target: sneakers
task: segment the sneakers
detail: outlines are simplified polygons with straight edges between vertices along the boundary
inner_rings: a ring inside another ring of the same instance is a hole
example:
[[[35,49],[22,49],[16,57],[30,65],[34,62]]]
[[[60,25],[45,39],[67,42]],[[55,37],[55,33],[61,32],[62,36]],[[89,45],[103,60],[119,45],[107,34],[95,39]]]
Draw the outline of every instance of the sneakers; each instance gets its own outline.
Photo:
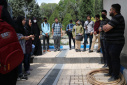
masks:
[[[47,52],[52,52],[49,50],[47,50]]]
[[[46,50],[43,50],[43,52],[46,52]]]
[[[56,52],[58,50],[56,49],[53,51]]]
[[[97,53],[101,52],[99,51],[101,50],[97,50]]]
[[[89,53],[92,53],[94,51],[90,50],[89,49]]]
[[[30,75],[30,73],[31,72],[27,71],[23,74],[26,75]]]
[[[87,51],[85,50],[87,49],[83,49],[83,52]]]
[[[109,82],[115,81],[119,79],[119,77],[116,77],[112,76],[108,79],[108,83]]]
[[[77,52],[78,52],[78,49],[74,50]]]
[[[18,80],[28,80],[28,79],[27,75],[21,74],[20,74],[17,79]]]
[[[109,66],[106,64],[101,68],[107,68]]]

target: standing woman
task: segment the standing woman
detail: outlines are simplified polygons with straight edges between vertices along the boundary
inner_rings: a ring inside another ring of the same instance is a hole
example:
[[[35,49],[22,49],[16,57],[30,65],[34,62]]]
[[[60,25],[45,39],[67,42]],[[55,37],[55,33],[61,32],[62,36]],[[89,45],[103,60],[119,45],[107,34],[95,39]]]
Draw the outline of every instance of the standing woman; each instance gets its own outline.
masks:
[[[31,28],[32,24],[31,19],[30,19],[26,21],[25,30],[26,36],[30,36],[30,39],[28,40],[26,40],[25,45],[26,49],[26,53],[24,57],[24,63],[25,73],[26,75],[30,75],[29,68],[30,70],[30,61],[32,49],[32,38],[34,38],[34,35],[30,35],[33,34],[31,32]]]
[[[18,39],[24,54],[26,53],[25,48],[25,42],[27,39],[28,41],[30,37],[28,36],[24,36],[26,35],[25,32],[24,25],[25,27],[26,21],[24,16],[19,16],[17,19],[16,23],[18,30],[18,34],[17,32]],[[22,62],[19,66],[18,72],[19,71],[18,79],[26,79],[28,78],[23,76],[22,67]]]
[[[35,45],[34,53],[32,54],[39,56],[37,55],[42,55],[42,51],[41,42],[39,37],[40,35],[40,31],[39,27],[37,23],[37,19],[35,18],[33,18],[32,21],[32,28],[31,26],[32,30],[32,34],[35,36],[33,44]]]

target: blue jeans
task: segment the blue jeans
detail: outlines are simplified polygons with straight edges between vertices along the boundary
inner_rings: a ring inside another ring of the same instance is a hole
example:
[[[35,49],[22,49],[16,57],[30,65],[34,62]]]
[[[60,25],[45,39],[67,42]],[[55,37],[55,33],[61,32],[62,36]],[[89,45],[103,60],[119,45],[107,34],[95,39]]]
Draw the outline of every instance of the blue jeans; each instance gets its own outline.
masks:
[[[106,42],[106,48],[107,56],[107,60],[109,68],[109,73],[113,75],[111,76],[118,77],[119,76],[120,70],[120,55],[123,48],[124,44],[110,44]]]
[[[93,35],[90,35],[90,32],[89,34],[85,34],[84,37],[84,49],[86,49],[86,47],[88,36],[90,41],[89,51],[91,49],[92,39],[93,39]]]

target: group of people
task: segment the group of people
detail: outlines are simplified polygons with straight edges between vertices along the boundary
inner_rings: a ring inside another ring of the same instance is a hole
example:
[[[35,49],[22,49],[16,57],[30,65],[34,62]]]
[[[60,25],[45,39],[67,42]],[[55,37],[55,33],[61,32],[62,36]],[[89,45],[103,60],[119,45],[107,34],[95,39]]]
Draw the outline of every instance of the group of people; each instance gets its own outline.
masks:
[[[91,16],[87,16],[87,22],[86,20],[83,27],[79,19],[76,19],[76,24],[74,25],[72,20],[70,20],[70,24],[66,26],[68,27],[66,29],[69,39],[69,44],[70,50],[72,49],[71,44],[71,39],[73,39],[74,45],[76,52],[81,52],[80,48],[82,39],[78,39],[79,37],[82,38],[84,37],[84,50],[82,51],[86,51],[86,47],[88,36],[90,41],[89,52],[93,52],[94,46],[97,39],[98,39],[98,47],[97,52],[100,52],[100,48],[102,48],[103,56],[105,65],[103,66],[105,67],[109,66],[109,73],[104,76],[111,76],[111,79],[110,77],[109,81],[113,81],[119,78],[120,68],[120,54],[124,45],[125,41],[124,34],[125,24],[124,17],[120,14],[121,6],[118,4],[113,4],[111,7],[110,12],[110,16],[113,18],[110,20],[105,16],[107,16],[107,12],[106,10],[102,10],[102,16],[103,20],[101,22],[100,17],[100,15],[99,14],[95,16],[96,22],[94,23],[95,22],[91,20]],[[24,59],[20,65],[12,71],[6,74],[0,74],[0,84],[3,85],[16,85],[17,77],[19,78],[17,79],[26,79],[29,74],[30,76],[30,71],[32,70],[30,67],[30,62],[31,54],[36,55],[42,55],[42,50],[40,38],[40,31],[39,27],[37,23],[37,19],[35,18],[30,19],[26,20],[27,19],[23,16],[18,16],[16,20],[15,18],[14,21],[10,16],[7,10],[7,4],[6,0],[1,0],[0,3],[3,7],[2,12],[1,18],[9,24],[14,28],[17,34],[16,38],[17,37],[21,46],[24,55]],[[58,18],[55,18],[55,23],[52,24],[52,33],[54,41],[55,52],[58,51],[60,51],[60,44],[61,36],[63,36],[62,31],[62,25],[63,24],[59,23]],[[43,52],[51,52],[49,49],[50,25],[47,20],[47,18],[44,18],[44,21],[41,25],[42,32],[43,38]],[[45,41],[47,38],[47,48],[46,50]],[[32,43],[35,47],[32,53]],[[22,63],[24,63],[24,73],[22,68],[23,67]]]

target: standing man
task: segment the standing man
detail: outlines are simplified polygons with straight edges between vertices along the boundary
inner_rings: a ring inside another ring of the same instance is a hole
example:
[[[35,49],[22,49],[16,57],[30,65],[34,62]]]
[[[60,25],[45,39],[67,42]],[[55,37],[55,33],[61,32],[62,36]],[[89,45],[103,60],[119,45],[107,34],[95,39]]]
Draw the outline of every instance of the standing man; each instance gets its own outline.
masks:
[[[88,37],[89,37],[90,43],[89,50],[90,50],[92,42],[93,35],[94,29],[94,23],[95,22],[91,21],[91,16],[87,16],[87,21],[85,21],[84,26],[85,31],[84,42],[84,50],[82,51],[86,51],[86,46]]]
[[[76,48],[75,46],[76,52],[81,52],[80,48],[81,46],[81,41],[77,40],[76,39],[76,35],[80,35],[83,36],[84,34],[84,30],[82,26],[81,24],[80,26],[80,22],[78,18],[76,21],[76,24],[73,28],[72,33],[75,40]]]
[[[111,22],[110,20],[108,24],[103,26],[103,31],[107,33],[105,34],[106,44],[107,57],[108,61],[109,71],[108,77],[110,74],[111,78],[107,81],[111,82],[109,81],[114,81],[120,78],[119,76],[120,72],[120,55],[125,43],[124,31],[125,29],[125,22],[124,18],[121,14],[120,11],[121,13],[121,6],[118,4],[114,4],[111,6],[110,13],[111,18],[112,16]]]
[[[69,46],[71,51],[71,39],[73,39],[74,45],[74,49],[75,47],[75,40],[73,38],[72,31],[74,24],[72,24],[72,20],[70,20],[70,24],[68,24],[66,28],[67,34],[69,38]]]
[[[43,52],[46,52],[45,41],[47,38],[47,52],[51,52],[49,49],[49,41],[50,29],[50,25],[47,21],[47,18],[45,16],[44,21],[41,25],[43,38]]]
[[[97,38],[98,40],[98,47],[97,52],[100,52],[100,47],[101,49],[100,42],[100,37],[99,28],[101,20],[100,19],[100,15],[98,13],[95,17],[96,21],[94,27],[94,31],[92,43],[91,50],[88,52],[93,52],[94,46],[96,42]]]
[[[62,27],[61,23],[58,22],[58,18],[55,18],[55,23],[52,24],[52,33],[54,40],[54,44],[55,50],[53,51],[57,52],[55,51],[60,51],[60,42],[62,34]]]
[[[102,30],[104,25],[106,25],[109,21],[109,19],[107,17],[107,11],[106,10],[102,10],[101,14],[102,12],[102,18],[103,18],[100,24],[99,30],[100,32],[100,38],[101,46],[103,54],[104,66],[103,65],[104,68],[108,66],[107,63],[107,56],[105,55],[107,55],[106,51],[106,47],[105,44],[106,46],[105,41],[105,32]]]

